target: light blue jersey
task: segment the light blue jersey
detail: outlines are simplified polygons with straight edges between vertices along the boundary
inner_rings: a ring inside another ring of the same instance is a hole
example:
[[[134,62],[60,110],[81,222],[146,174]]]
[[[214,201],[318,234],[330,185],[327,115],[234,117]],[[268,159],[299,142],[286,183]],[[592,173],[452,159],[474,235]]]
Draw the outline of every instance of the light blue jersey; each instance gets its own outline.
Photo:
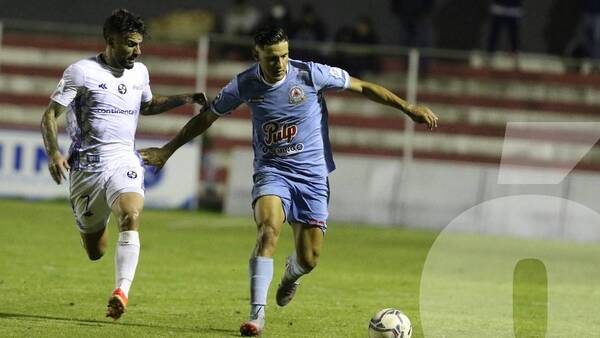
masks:
[[[238,75],[224,87],[211,104],[211,110],[218,115],[226,115],[244,102],[251,108],[253,129],[254,167],[255,173],[275,173],[300,179],[313,178],[324,178],[335,169],[328,133],[328,114],[323,94],[327,90],[340,90],[348,88],[350,81],[348,73],[342,69],[312,62],[305,62],[289,59],[287,76],[275,84],[266,83],[260,73],[260,66],[256,64]]]

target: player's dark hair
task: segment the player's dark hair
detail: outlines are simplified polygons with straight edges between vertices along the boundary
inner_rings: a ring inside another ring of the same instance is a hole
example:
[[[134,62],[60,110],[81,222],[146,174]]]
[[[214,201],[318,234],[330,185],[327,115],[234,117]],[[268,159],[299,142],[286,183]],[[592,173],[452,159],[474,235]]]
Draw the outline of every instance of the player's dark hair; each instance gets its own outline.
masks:
[[[267,27],[258,31],[254,36],[254,42],[256,46],[262,49],[266,46],[270,46],[284,41],[288,41],[288,36],[282,28],[278,27]]]
[[[145,37],[146,33],[146,26],[142,18],[122,8],[113,11],[111,15],[105,21],[103,28],[103,35],[105,40],[108,41],[109,36],[116,33],[124,36],[130,33],[138,33]]]

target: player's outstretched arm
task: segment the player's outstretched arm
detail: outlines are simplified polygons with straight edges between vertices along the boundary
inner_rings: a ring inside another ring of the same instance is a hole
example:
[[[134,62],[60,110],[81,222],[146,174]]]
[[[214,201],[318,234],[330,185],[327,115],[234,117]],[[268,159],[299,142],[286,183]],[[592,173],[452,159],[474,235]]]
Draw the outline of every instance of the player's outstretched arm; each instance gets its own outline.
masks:
[[[70,168],[67,160],[61,153],[58,146],[57,135],[57,123],[56,118],[62,114],[67,108],[53,101],[51,101],[43,114],[41,122],[41,130],[46,152],[48,157],[48,165],[49,171],[54,181],[59,185],[63,179],[66,180],[67,172]]]
[[[188,94],[173,95],[169,96],[153,95],[152,100],[148,102],[142,103],[140,113],[143,115],[153,115],[162,113],[185,104],[191,104],[196,103],[203,107],[207,104],[208,100],[204,92]]]
[[[145,164],[156,166],[157,170],[160,170],[173,153],[179,148],[207,130],[220,116],[209,110],[206,104],[199,114],[190,119],[186,124],[170,142],[160,148],[151,148],[141,149],[139,152]]]
[[[402,99],[387,89],[377,84],[351,77],[348,90],[359,93],[373,101],[393,107],[402,111],[412,118],[412,120],[418,123],[422,123],[427,125],[430,130],[437,127],[438,118],[428,107],[420,105],[413,105]]]

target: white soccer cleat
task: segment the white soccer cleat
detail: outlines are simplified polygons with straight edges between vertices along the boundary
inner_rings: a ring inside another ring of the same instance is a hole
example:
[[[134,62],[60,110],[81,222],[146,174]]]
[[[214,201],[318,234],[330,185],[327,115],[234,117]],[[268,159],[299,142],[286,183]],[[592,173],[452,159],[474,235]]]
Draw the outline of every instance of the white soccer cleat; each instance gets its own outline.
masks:
[[[261,335],[265,325],[265,319],[260,317],[248,321],[241,324],[240,329],[241,336],[257,336]]]

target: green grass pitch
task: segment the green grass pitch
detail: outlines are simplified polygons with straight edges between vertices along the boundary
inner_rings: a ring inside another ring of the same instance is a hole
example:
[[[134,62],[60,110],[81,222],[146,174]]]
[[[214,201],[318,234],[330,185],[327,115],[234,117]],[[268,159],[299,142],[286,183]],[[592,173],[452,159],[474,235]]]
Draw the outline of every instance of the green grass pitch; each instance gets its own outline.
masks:
[[[79,237],[67,202],[32,202],[0,199],[0,293],[2,300],[0,307],[0,337],[239,337],[239,324],[247,318],[249,292],[247,274],[247,263],[255,238],[255,226],[250,218],[233,218],[206,212],[145,210],[142,216],[141,238],[142,248],[136,278],[132,287],[128,312],[116,322],[104,317],[106,301],[114,286],[114,245],[117,233],[115,225],[111,220],[109,251],[99,262],[89,262],[79,242]],[[306,276],[293,302],[283,308],[276,307],[274,298],[275,288],[282,274],[285,257],[292,251],[291,229],[284,227],[275,257],[275,274],[270,288],[266,330],[263,337],[366,337],[369,318],[380,309],[391,306],[401,309],[412,319],[415,337],[423,337],[419,314],[419,284],[426,257],[436,237],[436,232],[411,230],[400,228],[391,229],[348,224],[330,224],[319,266],[314,272]],[[515,315],[521,317],[518,337],[540,337],[546,324],[544,316],[531,316],[537,310],[535,300],[544,300],[538,278],[529,281],[526,269],[514,278],[525,280],[515,291],[525,294],[516,301]],[[462,318],[455,318],[447,325],[460,326]]]

